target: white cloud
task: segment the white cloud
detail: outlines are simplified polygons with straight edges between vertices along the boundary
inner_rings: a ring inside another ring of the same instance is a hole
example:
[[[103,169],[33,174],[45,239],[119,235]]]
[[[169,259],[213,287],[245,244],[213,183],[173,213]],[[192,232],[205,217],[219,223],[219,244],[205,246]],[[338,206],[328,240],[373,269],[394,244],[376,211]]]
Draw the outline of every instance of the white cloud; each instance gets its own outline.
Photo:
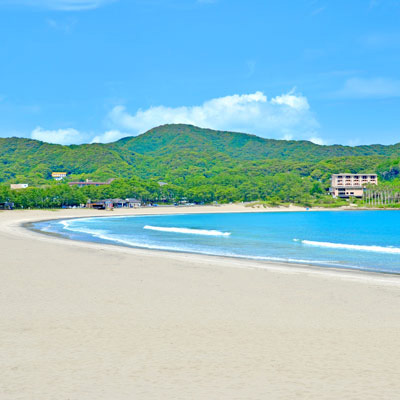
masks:
[[[117,130],[113,130],[107,131],[102,134],[97,135],[92,138],[93,134],[81,132],[73,128],[59,129],[52,130],[48,130],[38,127],[31,132],[31,138],[34,139],[50,143],[66,145],[74,144],[89,143],[107,143],[116,141],[120,139],[130,135],[121,132]]]
[[[368,79],[362,78],[351,78],[346,81],[342,89],[334,93],[334,97],[353,98],[387,98],[400,97],[400,80],[384,78],[372,78]]]
[[[276,97],[271,100],[271,103],[274,104],[286,105],[294,109],[301,110],[308,110],[309,106],[308,102],[306,98],[302,96],[297,96],[292,93],[294,92],[290,92],[290,93],[279,96]]]
[[[286,134],[280,139],[289,141],[291,140],[295,140],[293,138],[293,135],[291,134]]]
[[[198,106],[169,107],[163,106],[152,107],[145,110],[140,109],[134,114],[129,113],[124,106],[115,106],[108,115],[107,120],[110,130],[97,134],[86,132],[81,132],[73,128],[48,130],[38,127],[31,132],[31,138],[57,144],[102,143],[113,142],[127,136],[137,135],[157,126],[167,124],[189,124],[212,129],[243,132],[254,134],[263,137],[289,140],[302,139],[309,140],[320,145],[324,143],[318,133],[319,124],[311,111],[307,98],[293,91],[274,97],[269,100],[263,92],[258,91],[254,93],[228,96],[209,100]]]
[[[31,134],[31,138],[34,139],[50,143],[64,144],[65,145],[71,144],[82,143],[83,136],[80,132],[75,129],[71,128],[54,130],[47,130],[40,128],[42,127],[38,127],[33,130]]]
[[[22,5],[34,7],[44,8],[56,10],[67,11],[77,11],[94,9],[112,2],[117,0],[0,0],[0,4],[15,5]]]
[[[121,132],[117,130],[111,130],[104,133],[105,134],[95,136],[92,140],[91,143],[108,143],[116,141],[124,137],[129,136],[129,134],[126,134]]]
[[[309,138],[309,141],[313,142],[315,144],[322,145],[326,144],[324,140],[322,138],[315,136],[317,137],[313,137]]]
[[[142,133],[156,126],[167,124],[180,123],[189,124],[212,129],[237,131],[250,133],[265,137],[283,138],[292,137],[296,139],[309,139],[315,136],[319,125],[310,109],[307,98],[293,91],[273,98],[269,101],[265,94],[259,91],[251,94],[235,95],[212,99],[198,106],[189,106],[175,107],[157,106],[144,110],[140,109],[134,114],[129,113],[124,106],[117,106],[109,113],[108,118],[111,126],[136,134]]]

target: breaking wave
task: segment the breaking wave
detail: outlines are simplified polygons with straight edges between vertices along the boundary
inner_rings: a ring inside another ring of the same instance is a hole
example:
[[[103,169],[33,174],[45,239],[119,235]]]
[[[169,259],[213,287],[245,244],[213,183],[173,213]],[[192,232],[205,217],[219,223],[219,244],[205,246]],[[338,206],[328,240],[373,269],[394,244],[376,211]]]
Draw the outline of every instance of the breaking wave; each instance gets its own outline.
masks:
[[[145,229],[164,232],[168,232],[186,234],[198,235],[215,236],[229,236],[232,234],[229,232],[222,232],[217,230],[213,230],[193,229],[189,228],[167,227],[162,227],[147,225],[145,225],[143,229]]]
[[[360,245],[346,244],[338,243],[324,242],[305,240],[300,240],[301,243],[307,245],[311,246],[328,248],[341,249],[374,252],[381,253],[396,254],[400,254],[400,248],[392,247],[387,247],[375,245]],[[298,239],[294,239],[294,241],[299,241]]]
[[[160,250],[199,254],[215,256],[230,257],[241,259],[249,259],[261,261],[284,262],[288,262],[297,264],[326,265],[342,267],[343,266],[335,261],[329,261],[302,259],[280,257],[262,256],[258,256],[234,253],[220,249],[220,251],[213,251],[190,248],[178,246],[155,244],[140,240],[133,240],[130,238],[118,236],[114,235],[107,231],[98,229],[89,229],[82,227],[75,227],[71,226],[72,220],[63,220],[58,222],[65,229],[73,232],[86,234],[95,238],[131,247],[141,248],[155,250]],[[187,230],[196,231],[197,235],[199,231],[212,232],[216,232],[225,236],[231,235],[229,232],[212,231],[183,228],[171,228],[155,227],[147,225],[143,228],[148,229],[154,228]],[[345,266],[348,268],[357,268],[352,266]],[[262,268],[262,264],[258,267]],[[207,235],[206,233],[201,233]]]

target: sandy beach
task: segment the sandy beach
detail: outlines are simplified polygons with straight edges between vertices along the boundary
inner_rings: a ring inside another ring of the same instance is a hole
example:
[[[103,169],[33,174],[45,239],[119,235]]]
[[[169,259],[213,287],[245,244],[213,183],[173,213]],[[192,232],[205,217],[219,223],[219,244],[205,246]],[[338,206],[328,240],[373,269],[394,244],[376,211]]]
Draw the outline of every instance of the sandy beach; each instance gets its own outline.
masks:
[[[261,210],[232,205],[216,207],[138,209],[109,212],[92,210],[26,211],[0,211],[0,299],[0,400],[33,399],[37,400],[224,399],[396,399],[400,390],[400,347],[398,343],[400,328],[400,276],[343,271],[197,255],[126,248],[102,244],[76,242],[33,232],[23,227],[24,223],[47,219],[88,216],[106,216],[133,213],[220,212],[256,212]]]

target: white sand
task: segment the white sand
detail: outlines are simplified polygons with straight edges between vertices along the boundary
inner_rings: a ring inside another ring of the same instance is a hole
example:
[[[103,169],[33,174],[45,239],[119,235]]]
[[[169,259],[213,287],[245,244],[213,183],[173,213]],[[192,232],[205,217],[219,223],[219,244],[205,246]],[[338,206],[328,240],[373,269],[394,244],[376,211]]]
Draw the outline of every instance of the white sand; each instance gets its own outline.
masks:
[[[102,211],[67,210],[55,212],[47,211],[0,212],[0,399],[59,400],[204,399],[397,399],[400,395],[400,277],[290,266],[194,255],[156,252],[69,241],[34,233],[19,227],[21,221],[88,215],[117,215]],[[240,205],[205,209],[209,212],[242,210]],[[166,209],[151,210],[160,214]],[[203,211],[198,207],[190,212]]]

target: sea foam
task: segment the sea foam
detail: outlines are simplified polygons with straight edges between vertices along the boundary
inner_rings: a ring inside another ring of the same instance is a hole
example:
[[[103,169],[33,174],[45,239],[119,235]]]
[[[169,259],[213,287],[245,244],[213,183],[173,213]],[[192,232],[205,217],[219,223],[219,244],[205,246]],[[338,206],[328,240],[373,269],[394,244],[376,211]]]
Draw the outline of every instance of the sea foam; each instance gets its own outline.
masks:
[[[346,244],[338,243],[324,242],[305,240],[301,240],[300,242],[306,245],[320,247],[328,248],[343,249],[349,250],[364,251],[381,253],[396,254],[400,254],[400,248],[392,247],[387,247],[375,245],[360,245]],[[299,240],[294,239],[295,242]]]
[[[223,232],[216,230],[193,229],[191,228],[168,227],[162,227],[156,226],[146,225],[142,228],[144,229],[157,231],[166,232],[185,234],[199,235],[214,236],[229,236],[232,234],[229,232]]]
[[[104,240],[132,247],[156,250],[162,250],[180,252],[188,252],[206,255],[210,255],[243,259],[248,259],[260,261],[281,262],[288,262],[302,264],[312,264],[321,265],[342,266],[334,261],[326,261],[278,257],[258,256],[234,253],[220,249],[220,251],[214,251],[182,247],[180,246],[155,244],[139,240],[135,240],[125,237],[118,236],[111,234],[106,231],[97,229],[95,230],[89,229],[82,227],[72,227],[73,220],[63,220],[59,222],[66,230],[74,232],[87,234],[93,237]],[[156,227],[147,225],[143,228],[146,229],[157,228],[168,229],[191,230],[196,232],[198,234],[199,229],[179,228],[170,228]],[[212,231],[201,230],[199,231],[214,232],[227,236],[231,234],[228,232]],[[348,268],[352,268],[352,266],[347,266]]]

